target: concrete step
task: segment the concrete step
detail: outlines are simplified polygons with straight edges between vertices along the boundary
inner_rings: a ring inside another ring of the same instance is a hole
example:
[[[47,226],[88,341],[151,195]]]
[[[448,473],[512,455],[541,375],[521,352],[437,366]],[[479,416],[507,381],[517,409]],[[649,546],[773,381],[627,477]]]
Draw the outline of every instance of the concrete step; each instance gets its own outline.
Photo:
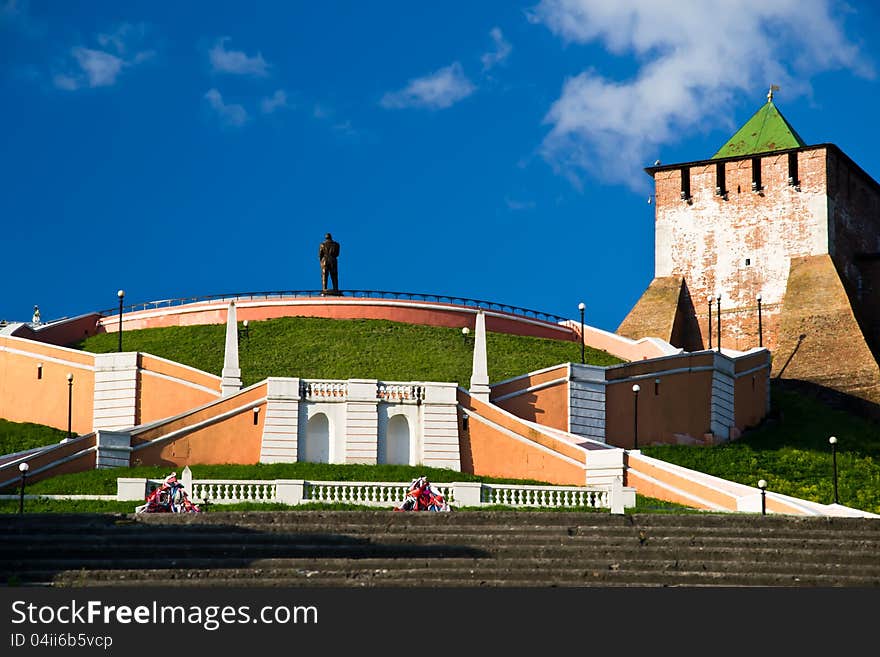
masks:
[[[464,586],[585,586],[606,585],[629,586],[806,586],[840,587],[845,586],[880,587],[880,578],[822,573],[791,574],[786,573],[739,572],[733,573],[708,569],[642,570],[635,568],[564,568],[549,570],[530,568],[502,568],[441,571],[428,568],[415,570],[396,567],[350,570],[289,569],[256,571],[252,569],[239,569],[100,571],[66,573],[53,580],[53,585],[76,586],[162,585],[167,586],[305,586],[358,587],[369,586],[388,587],[411,586],[425,587]]]
[[[147,526],[175,527],[194,524],[204,528],[219,525],[235,526],[244,529],[258,527],[262,532],[274,527],[297,526],[346,527],[369,526],[409,527],[434,526],[486,526],[558,528],[579,527],[583,528],[626,527],[646,528],[693,527],[704,531],[712,527],[725,529],[746,528],[751,530],[758,526],[769,528],[819,531],[825,528],[834,531],[847,527],[880,535],[880,520],[869,518],[837,518],[723,513],[644,514],[616,516],[607,513],[541,512],[497,512],[405,513],[382,510],[370,511],[215,512],[199,514],[25,514],[21,516],[10,514],[0,515],[0,529],[4,534],[23,528],[47,528],[55,531],[69,525],[79,531],[94,527]]]
[[[228,556],[220,557],[118,558],[71,559],[67,558],[39,559],[25,559],[3,563],[0,572],[5,576],[27,573],[59,573],[67,571],[103,571],[207,569],[296,570],[336,571],[342,569],[397,569],[401,571],[428,569],[440,572],[451,572],[463,569],[482,570],[501,567],[545,572],[549,569],[626,569],[636,567],[641,570],[714,570],[790,574],[819,574],[856,575],[871,579],[880,578],[880,565],[875,561],[862,564],[834,564],[793,556],[783,561],[772,559],[757,561],[742,558],[732,551],[684,555],[651,553],[636,551],[626,554],[607,552],[586,554],[575,557],[565,554],[551,556],[525,552],[515,555],[480,559],[460,557],[416,557],[405,560],[383,557],[271,557],[257,558]]]
[[[180,539],[162,542],[144,541],[65,541],[57,540],[34,542],[5,541],[0,548],[0,564],[61,558],[88,560],[100,555],[111,555],[116,559],[222,558],[237,557],[243,558],[332,556],[336,558],[382,556],[405,557],[427,557],[516,558],[521,555],[560,556],[575,558],[598,553],[625,555],[635,551],[645,555],[724,554],[743,560],[780,560],[794,557],[825,562],[836,562],[845,551],[847,563],[866,565],[875,563],[879,545],[869,541],[815,541],[808,539],[784,542],[756,537],[749,539],[721,539],[653,537],[642,542],[633,538],[624,540],[581,536],[541,540],[513,535],[416,537],[395,541],[380,536],[374,539],[339,536],[254,536],[241,540],[225,537],[212,541]]]
[[[186,514],[182,515],[72,514],[15,516],[0,519],[0,581],[30,585],[72,586],[125,584],[207,586],[238,585],[367,586],[880,586],[880,520],[777,517],[740,514],[643,514],[628,516],[592,513],[457,512],[447,514],[378,512],[290,512]]]

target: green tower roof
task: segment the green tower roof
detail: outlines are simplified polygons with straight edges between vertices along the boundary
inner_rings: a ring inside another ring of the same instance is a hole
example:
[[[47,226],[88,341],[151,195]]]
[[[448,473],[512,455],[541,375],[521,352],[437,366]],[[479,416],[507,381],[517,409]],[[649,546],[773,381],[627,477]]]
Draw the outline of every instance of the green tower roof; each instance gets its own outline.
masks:
[[[778,110],[772,102],[772,94],[770,94],[766,103],[713,155],[711,159],[740,156],[744,156],[799,147],[807,145]]]

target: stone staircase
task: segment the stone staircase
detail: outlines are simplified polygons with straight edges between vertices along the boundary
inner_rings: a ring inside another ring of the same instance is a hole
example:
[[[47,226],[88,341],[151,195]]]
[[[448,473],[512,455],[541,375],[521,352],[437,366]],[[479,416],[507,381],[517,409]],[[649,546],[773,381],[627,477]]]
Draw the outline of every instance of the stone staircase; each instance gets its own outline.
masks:
[[[6,515],[0,519],[0,583],[12,586],[121,586],[468,587],[657,587],[667,586],[880,587],[880,520],[861,518],[824,518],[775,515],[695,513],[614,515],[605,513],[498,512],[406,513],[389,511],[212,512],[197,515],[45,514]]]

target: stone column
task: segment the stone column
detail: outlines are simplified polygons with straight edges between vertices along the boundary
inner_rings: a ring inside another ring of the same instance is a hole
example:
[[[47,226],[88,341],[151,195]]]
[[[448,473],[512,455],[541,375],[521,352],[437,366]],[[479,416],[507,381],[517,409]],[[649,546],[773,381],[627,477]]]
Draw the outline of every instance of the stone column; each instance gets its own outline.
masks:
[[[425,397],[421,406],[422,410],[421,462],[430,467],[447,468],[460,471],[460,452],[458,428],[457,399],[457,385],[453,383],[439,383],[429,382],[424,384]]]
[[[351,379],[348,382],[348,394],[346,402],[345,423],[345,450],[344,459],[340,462],[373,464],[377,464],[378,438],[378,415],[377,380]]]
[[[487,360],[487,351],[485,321],[485,316],[482,310],[478,310],[476,315],[472,373],[469,392],[473,398],[488,403],[490,393]]]
[[[303,503],[305,495],[305,484],[304,480],[275,480],[276,490],[276,502],[289,505],[297,505]]]
[[[267,381],[267,398],[260,453],[260,463],[294,462],[298,461],[298,432],[300,397],[300,378],[279,378],[269,377]]]
[[[222,379],[221,386],[221,394],[224,398],[237,392],[241,389],[241,372],[239,364],[238,336],[237,315],[235,301],[230,301],[227,314],[227,321],[225,342],[224,363],[221,374]]]
[[[735,365],[733,360],[719,353],[714,354],[714,367],[712,375],[711,408],[711,431],[716,442],[726,441],[731,438],[731,429],[735,427],[734,410],[734,383]]]
[[[479,507],[482,503],[482,483],[478,482],[455,482],[452,484],[453,490],[453,494],[456,506],[465,507]]]
[[[99,354],[95,355],[95,384],[93,410],[93,430],[130,428],[138,423],[137,412],[138,352],[133,352]]]
[[[130,466],[131,442],[131,434],[124,431],[117,431],[99,430],[96,437],[97,441],[96,468],[101,469],[120,467],[126,467]]]
[[[618,448],[589,450],[587,454],[585,485],[610,486],[614,483],[615,478],[620,477],[622,482],[625,470],[624,459],[625,450]]]
[[[147,493],[147,479],[143,478],[117,478],[117,492],[116,497],[117,501],[135,501],[142,502],[146,499]]]

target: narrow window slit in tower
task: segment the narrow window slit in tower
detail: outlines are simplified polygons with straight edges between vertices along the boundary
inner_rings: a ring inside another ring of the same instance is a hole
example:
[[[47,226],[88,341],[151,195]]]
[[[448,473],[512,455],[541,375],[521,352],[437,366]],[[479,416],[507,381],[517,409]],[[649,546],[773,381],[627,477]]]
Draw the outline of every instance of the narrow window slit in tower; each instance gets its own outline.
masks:
[[[720,162],[716,164],[716,187],[715,191],[716,195],[722,197],[726,196],[727,191],[726,187],[725,166],[725,162]]]
[[[798,152],[790,152],[788,155],[788,184],[793,187],[798,191],[800,184],[798,172]]]

